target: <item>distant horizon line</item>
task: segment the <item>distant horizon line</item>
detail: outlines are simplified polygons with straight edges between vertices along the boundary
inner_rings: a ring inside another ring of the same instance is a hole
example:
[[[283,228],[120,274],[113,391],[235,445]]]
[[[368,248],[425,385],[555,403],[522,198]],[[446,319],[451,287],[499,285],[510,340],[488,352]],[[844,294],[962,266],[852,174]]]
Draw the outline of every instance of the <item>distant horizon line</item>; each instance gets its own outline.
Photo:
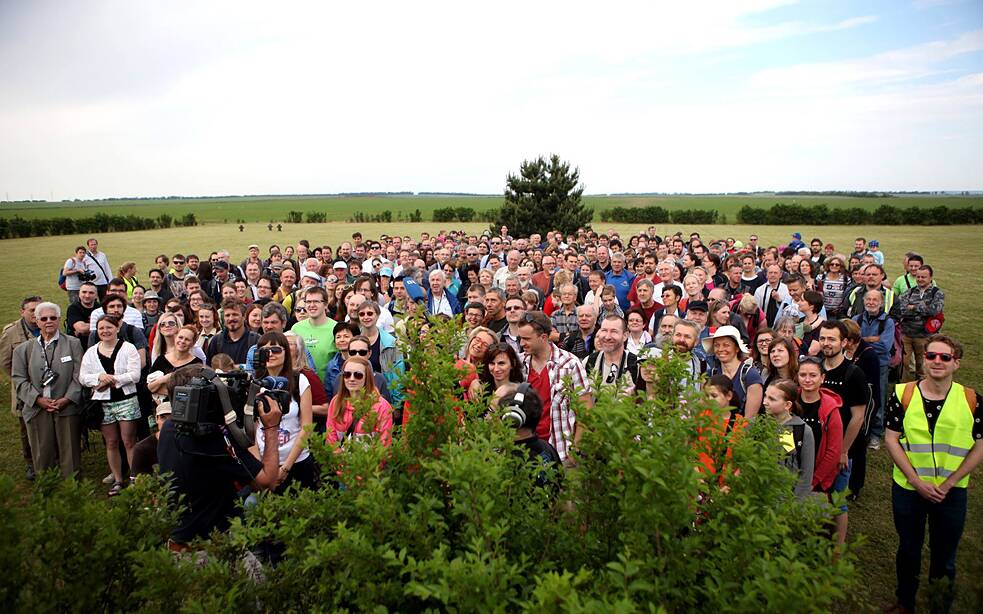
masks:
[[[308,193],[250,194],[125,196],[115,197],[81,198],[69,198],[57,200],[43,199],[0,200],[0,205],[12,204],[84,202],[170,200],[208,200],[262,198],[298,198],[391,197],[449,197],[494,198],[504,197],[503,193],[484,193],[429,191],[368,191],[362,192]],[[915,195],[968,196],[983,196],[983,190],[756,190],[752,191],[711,192],[621,192],[585,193],[583,197],[695,197],[718,196],[786,196],[865,197],[872,198]]]

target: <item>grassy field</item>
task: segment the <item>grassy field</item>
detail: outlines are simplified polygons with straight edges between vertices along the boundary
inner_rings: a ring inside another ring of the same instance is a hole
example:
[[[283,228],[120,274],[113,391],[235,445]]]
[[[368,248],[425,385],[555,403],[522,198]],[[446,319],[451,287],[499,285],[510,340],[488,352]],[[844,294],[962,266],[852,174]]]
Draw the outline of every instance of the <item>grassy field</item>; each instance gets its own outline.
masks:
[[[408,212],[419,208],[425,219],[431,219],[434,208],[465,206],[479,210],[489,210],[501,205],[502,198],[498,196],[384,196],[238,197],[228,198],[59,202],[26,204],[10,203],[0,205],[0,216],[20,216],[28,219],[80,215],[94,215],[101,212],[122,215],[130,214],[154,218],[165,212],[176,218],[193,212],[201,223],[230,223],[241,219],[248,223],[274,223],[285,219],[288,211],[324,211],[330,221],[347,221],[355,210],[371,216],[390,209],[395,217],[398,211]],[[711,195],[705,196],[588,196],[584,198],[587,205],[594,208],[598,220],[600,211],[614,207],[635,207],[658,205],[670,210],[689,209],[714,209],[734,222],[738,210],[745,205],[768,208],[778,202],[808,205],[824,203],[833,208],[859,208],[874,209],[885,203],[900,207],[926,207],[944,204],[950,207],[983,206],[983,196],[954,197],[946,196],[902,196],[887,198],[838,197],[826,196],[781,196],[761,194],[744,196]]]
[[[979,390],[983,388],[983,363],[976,329],[981,319],[972,294],[977,282],[976,267],[983,250],[979,245],[979,228],[970,227],[798,227],[755,227],[722,225],[679,229],[700,232],[705,239],[732,236],[743,240],[754,231],[765,245],[785,243],[794,229],[802,232],[806,241],[815,235],[847,252],[858,234],[878,239],[887,256],[887,268],[891,280],[899,274],[902,254],[910,249],[919,252],[936,268],[938,285],[946,292],[946,331],[965,342],[967,351],[958,380]],[[265,226],[249,225],[243,233],[233,225],[226,225],[115,234],[100,237],[100,243],[115,267],[125,260],[137,261],[140,280],[158,253],[193,252],[205,257],[211,249],[229,248],[235,260],[243,256],[249,243],[285,245],[306,237],[312,244],[336,245],[357,229],[370,237],[384,233],[417,235],[422,231],[437,231],[435,224],[362,224],[331,223],[287,226],[283,232],[268,232]],[[884,450],[874,455],[868,477],[868,487],[851,513],[852,537],[862,536],[859,567],[862,582],[841,611],[872,611],[885,605],[893,595],[896,540],[890,512],[890,462]],[[84,242],[82,235],[0,241],[9,260],[0,284],[0,321],[9,322],[17,318],[20,297],[36,292],[64,304],[66,295],[56,287],[56,272],[77,245]],[[983,574],[983,504],[980,470],[971,489],[969,518],[960,550],[958,566],[962,591],[957,612],[980,611],[971,596],[971,588]],[[7,410],[8,383],[0,385],[0,441],[4,442],[0,456],[0,472],[20,478],[24,469],[18,454],[16,424]],[[83,457],[87,478],[100,478],[107,472],[101,443],[97,442]],[[642,229],[637,226],[599,224],[598,230],[617,229],[624,238]],[[485,228],[483,224],[460,225],[475,233]],[[660,233],[672,233],[676,228],[659,227]]]

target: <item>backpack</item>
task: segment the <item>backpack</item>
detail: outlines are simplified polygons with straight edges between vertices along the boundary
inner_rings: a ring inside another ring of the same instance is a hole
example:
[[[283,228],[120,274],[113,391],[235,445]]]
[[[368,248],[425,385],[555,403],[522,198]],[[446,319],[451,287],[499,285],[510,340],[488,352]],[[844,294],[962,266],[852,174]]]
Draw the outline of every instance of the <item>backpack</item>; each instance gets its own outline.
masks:
[[[903,345],[901,327],[896,324],[894,331],[894,337],[893,342],[890,348],[889,359],[889,368],[895,368],[901,364],[903,357]],[[886,324],[886,319],[878,319],[878,335],[883,334]]]
[[[743,415],[747,392],[746,376],[753,367],[753,361],[749,358],[741,363],[738,374],[738,378],[745,396],[745,399],[741,402],[740,413]],[[710,369],[705,371],[708,378],[723,372],[718,362],[714,361],[713,365]]]
[[[903,409],[906,411],[909,405],[914,392],[914,390],[918,382],[916,381],[911,381],[906,383],[902,396],[900,400]],[[971,412],[975,413],[977,401],[977,395],[974,389],[964,386],[964,393],[970,408]]]
[[[63,290],[67,291],[67,287],[66,282],[67,277],[64,272],[64,268],[60,268],[58,276],[58,286]]]

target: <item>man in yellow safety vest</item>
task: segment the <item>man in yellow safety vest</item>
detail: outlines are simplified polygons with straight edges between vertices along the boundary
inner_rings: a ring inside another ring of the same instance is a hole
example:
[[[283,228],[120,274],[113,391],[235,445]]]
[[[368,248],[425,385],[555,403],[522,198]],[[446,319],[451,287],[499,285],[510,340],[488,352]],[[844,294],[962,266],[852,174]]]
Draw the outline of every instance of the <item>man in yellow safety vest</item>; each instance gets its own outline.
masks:
[[[979,399],[974,391],[953,381],[953,375],[959,368],[963,351],[961,344],[947,336],[938,334],[929,339],[924,357],[924,380],[897,385],[887,407],[885,444],[894,461],[892,503],[895,526],[899,536],[899,544],[896,560],[897,584],[896,595],[898,603],[888,611],[907,612],[914,610],[926,524],[930,527],[930,584],[943,579],[934,596],[933,611],[948,611],[952,603],[957,548],[965,525],[969,474],[983,459],[983,425]]]

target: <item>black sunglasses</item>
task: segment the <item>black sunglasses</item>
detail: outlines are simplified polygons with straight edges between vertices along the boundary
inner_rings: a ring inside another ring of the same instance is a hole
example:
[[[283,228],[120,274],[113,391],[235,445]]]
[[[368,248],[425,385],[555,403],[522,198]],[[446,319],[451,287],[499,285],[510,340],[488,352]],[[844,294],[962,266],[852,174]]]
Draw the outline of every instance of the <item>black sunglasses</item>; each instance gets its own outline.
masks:
[[[926,351],[924,355],[925,361],[934,361],[937,359],[944,363],[949,363],[954,359],[954,355],[950,353],[943,353]]]
[[[362,350],[353,350],[349,349],[349,354],[353,356],[368,356],[370,352],[368,349]]]
[[[343,374],[344,379],[349,379],[362,380],[365,378],[365,374],[363,372],[359,372],[345,371]]]
[[[265,346],[265,349],[272,354],[280,354],[284,352],[284,348],[278,345],[272,345],[268,346]]]

